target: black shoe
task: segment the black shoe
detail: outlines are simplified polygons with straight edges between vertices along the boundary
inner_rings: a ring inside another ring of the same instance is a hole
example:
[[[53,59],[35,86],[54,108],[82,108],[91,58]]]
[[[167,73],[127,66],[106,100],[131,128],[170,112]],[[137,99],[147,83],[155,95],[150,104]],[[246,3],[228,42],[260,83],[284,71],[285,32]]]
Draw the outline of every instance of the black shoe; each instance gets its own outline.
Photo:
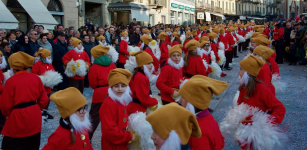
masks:
[[[46,119],[54,119],[54,118],[51,114],[47,113],[48,118]]]
[[[234,56],[234,58],[238,58],[240,56]]]
[[[233,69],[229,67],[227,68],[224,69],[231,71],[229,70],[231,70]]]
[[[46,119],[53,119],[55,118],[46,111],[43,111],[42,116]]]
[[[208,108],[208,109],[210,113],[214,112],[215,111],[210,108]]]

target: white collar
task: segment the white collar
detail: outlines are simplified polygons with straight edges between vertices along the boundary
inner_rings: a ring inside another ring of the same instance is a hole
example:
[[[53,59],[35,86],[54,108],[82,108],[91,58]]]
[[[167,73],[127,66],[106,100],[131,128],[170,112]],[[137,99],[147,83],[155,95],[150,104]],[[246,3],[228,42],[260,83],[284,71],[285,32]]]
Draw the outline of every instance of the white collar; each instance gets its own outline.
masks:
[[[125,106],[126,106],[132,101],[131,94],[130,96],[131,91],[129,86],[127,86],[125,91],[123,95],[120,97],[116,96],[112,90],[111,87],[109,87],[108,92],[109,97],[115,102],[118,102]]]
[[[80,51],[76,46],[74,49],[76,53],[82,53],[84,49],[83,45]]]
[[[168,60],[168,64],[172,66],[174,68],[178,70],[182,68],[184,64],[184,61],[182,57],[181,56],[180,62],[177,64],[172,61],[170,57]]]

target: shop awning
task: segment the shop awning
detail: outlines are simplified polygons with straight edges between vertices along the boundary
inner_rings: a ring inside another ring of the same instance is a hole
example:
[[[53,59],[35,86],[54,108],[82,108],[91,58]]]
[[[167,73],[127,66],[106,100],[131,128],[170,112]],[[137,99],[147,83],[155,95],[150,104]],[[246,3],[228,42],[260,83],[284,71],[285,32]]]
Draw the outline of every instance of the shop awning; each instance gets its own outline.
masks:
[[[267,18],[263,18],[253,17],[246,17],[249,19],[252,19],[263,20]]]
[[[7,8],[1,0],[0,1],[0,13],[1,11],[0,16],[0,29],[17,29],[18,27],[18,23],[19,23],[17,19],[14,16]]]
[[[211,19],[210,12],[205,12],[206,20],[207,21],[211,21]]]
[[[26,11],[31,17],[35,23],[35,24],[42,25],[43,25],[45,29],[49,29],[53,30],[55,25],[59,24],[58,23],[53,17],[41,1],[42,0],[31,0],[31,2],[28,1],[30,0],[18,0],[18,1]]]
[[[218,16],[222,18],[222,20],[226,20],[226,17],[224,15],[217,13],[215,13],[211,12],[212,15]]]
[[[144,5],[143,5],[132,3],[110,3],[108,6],[109,11],[131,11],[131,16],[132,18],[136,18],[137,21],[149,22],[149,14],[148,10],[150,10]]]

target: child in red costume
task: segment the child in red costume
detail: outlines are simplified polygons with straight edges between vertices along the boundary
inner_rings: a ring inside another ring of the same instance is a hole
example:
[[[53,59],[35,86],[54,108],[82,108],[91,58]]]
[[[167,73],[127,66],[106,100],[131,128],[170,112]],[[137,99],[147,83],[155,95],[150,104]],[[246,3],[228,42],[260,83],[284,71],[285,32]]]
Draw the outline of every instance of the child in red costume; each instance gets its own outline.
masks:
[[[166,64],[169,56],[168,57],[168,52],[169,50],[167,46],[167,43],[165,41],[166,37],[168,37],[168,36],[165,32],[161,32],[158,36],[159,42],[159,47],[161,52],[160,65],[165,64]]]
[[[127,106],[132,100],[130,93],[130,89],[128,85],[131,77],[131,73],[127,70],[119,68],[111,70],[108,76],[109,87],[108,90],[108,95],[101,107],[99,113],[101,124],[101,130],[102,134],[101,141],[101,149],[123,150],[127,150],[128,144],[132,142],[135,136],[135,135],[126,130],[128,122]]]
[[[88,74],[90,87],[94,90],[92,100],[91,108],[89,113],[91,120],[92,125],[92,129],[89,134],[90,141],[92,138],[94,133],[100,122],[99,115],[99,111],[102,104],[108,93],[108,90],[109,86],[107,78],[111,70],[115,69],[116,67],[112,62],[110,57],[108,53],[110,49],[111,48],[100,45],[96,45],[98,46],[93,47],[91,51],[91,54],[94,60],[92,60],[93,64],[90,68]]]
[[[192,33],[188,31],[189,32],[186,32],[185,36],[186,34],[186,40],[184,41],[182,49],[185,55],[188,53],[188,49],[185,48],[185,46],[192,38],[193,40],[193,36]]]
[[[174,45],[181,44],[180,37],[180,36],[177,32],[173,32],[171,35],[171,44],[172,42],[171,47],[173,47]]]
[[[207,74],[207,70],[202,61],[202,57],[197,54],[197,49],[200,49],[200,43],[197,41],[193,39],[189,41],[185,46],[189,51],[187,55],[184,56],[184,68],[185,78],[189,79],[189,78],[193,77],[193,76],[198,74],[202,75],[206,75]]]
[[[228,85],[226,82],[216,80],[200,75],[195,75],[185,83],[183,85],[179,91],[181,97],[180,101],[181,105],[193,113],[196,117],[200,128],[202,132],[202,136],[200,138],[190,137],[189,143],[189,147],[194,150],[201,150],[205,149],[216,150],[221,150],[225,145],[224,138],[220,131],[219,126],[217,122],[210,113],[208,109],[212,98],[213,94],[218,95],[222,93],[226,89]]]
[[[169,56],[168,63],[161,68],[161,72],[157,80],[156,85],[159,90],[160,90],[161,94],[161,98],[163,105],[165,105],[172,102],[176,102],[173,100],[179,96],[179,94],[177,91],[179,88],[180,83],[183,81],[183,68],[184,62],[182,56],[182,51],[180,47],[180,45],[174,45],[169,51]]]
[[[128,45],[129,39],[128,34],[125,30],[121,35],[122,35],[120,44],[119,45],[119,58],[117,67],[120,68],[124,68],[124,64],[126,63],[126,60],[128,60],[129,53],[128,50]]]
[[[59,127],[50,135],[48,139],[48,143],[44,146],[42,150],[59,150],[76,149],[93,150],[90,141],[89,137],[88,132],[91,128],[91,124],[88,115],[87,110],[88,106],[85,98],[79,90],[73,87],[71,87],[64,90],[61,90],[51,95],[50,99],[56,104],[60,114],[61,115]]]
[[[152,41],[152,37],[151,39],[148,35],[145,35],[140,38],[142,43],[140,48],[142,49],[149,54],[150,54],[153,60],[154,69],[156,70],[154,70],[155,72],[153,73],[158,74],[159,65],[159,61],[154,55],[151,49],[148,45],[150,44],[148,43]]]
[[[135,52],[130,55],[132,56],[136,56],[137,68],[135,68],[134,73],[129,84],[130,89],[131,87],[131,92],[133,100],[128,106],[127,109],[128,115],[129,115],[138,111],[141,112],[146,112],[146,109],[149,108],[154,111],[157,107],[158,101],[154,98],[150,97],[150,87],[149,78],[151,77],[153,70],[154,72],[152,61],[153,63],[153,60],[151,56],[145,51],[138,51],[140,52]]]

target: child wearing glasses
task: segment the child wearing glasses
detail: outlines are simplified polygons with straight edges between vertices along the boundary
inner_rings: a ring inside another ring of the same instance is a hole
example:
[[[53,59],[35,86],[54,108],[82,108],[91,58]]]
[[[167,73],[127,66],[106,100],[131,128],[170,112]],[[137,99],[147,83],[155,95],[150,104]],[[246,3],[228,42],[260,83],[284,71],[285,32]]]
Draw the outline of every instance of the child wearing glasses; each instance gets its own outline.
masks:
[[[88,105],[86,100],[79,90],[73,87],[71,87],[64,90],[61,90],[51,95],[50,99],[56,104],[58,109],[61,116],[60,120],[60,124],[54,133],[52,133],[48,139],[48,143],[43,147],[43,150],[66,149],[76,149],[93,150],[89,138],[88,132],[91,128],[91,124],[89,119],[89,115],[87,112]]]
[[[101,144],[104,149],[127,149],[128,143],[131,143],[135,139],[135,135],[126,130],[128,121],[127,105],[132,101],[130,94],[130,88],[128,85],[131,77],[131,73],[125,69],[118,68],[110,71],[108,78],[109,87],[108,92],[108,96],[104,101],[99,111],[99,113],[101,124],[101,133],[102,131]]]

